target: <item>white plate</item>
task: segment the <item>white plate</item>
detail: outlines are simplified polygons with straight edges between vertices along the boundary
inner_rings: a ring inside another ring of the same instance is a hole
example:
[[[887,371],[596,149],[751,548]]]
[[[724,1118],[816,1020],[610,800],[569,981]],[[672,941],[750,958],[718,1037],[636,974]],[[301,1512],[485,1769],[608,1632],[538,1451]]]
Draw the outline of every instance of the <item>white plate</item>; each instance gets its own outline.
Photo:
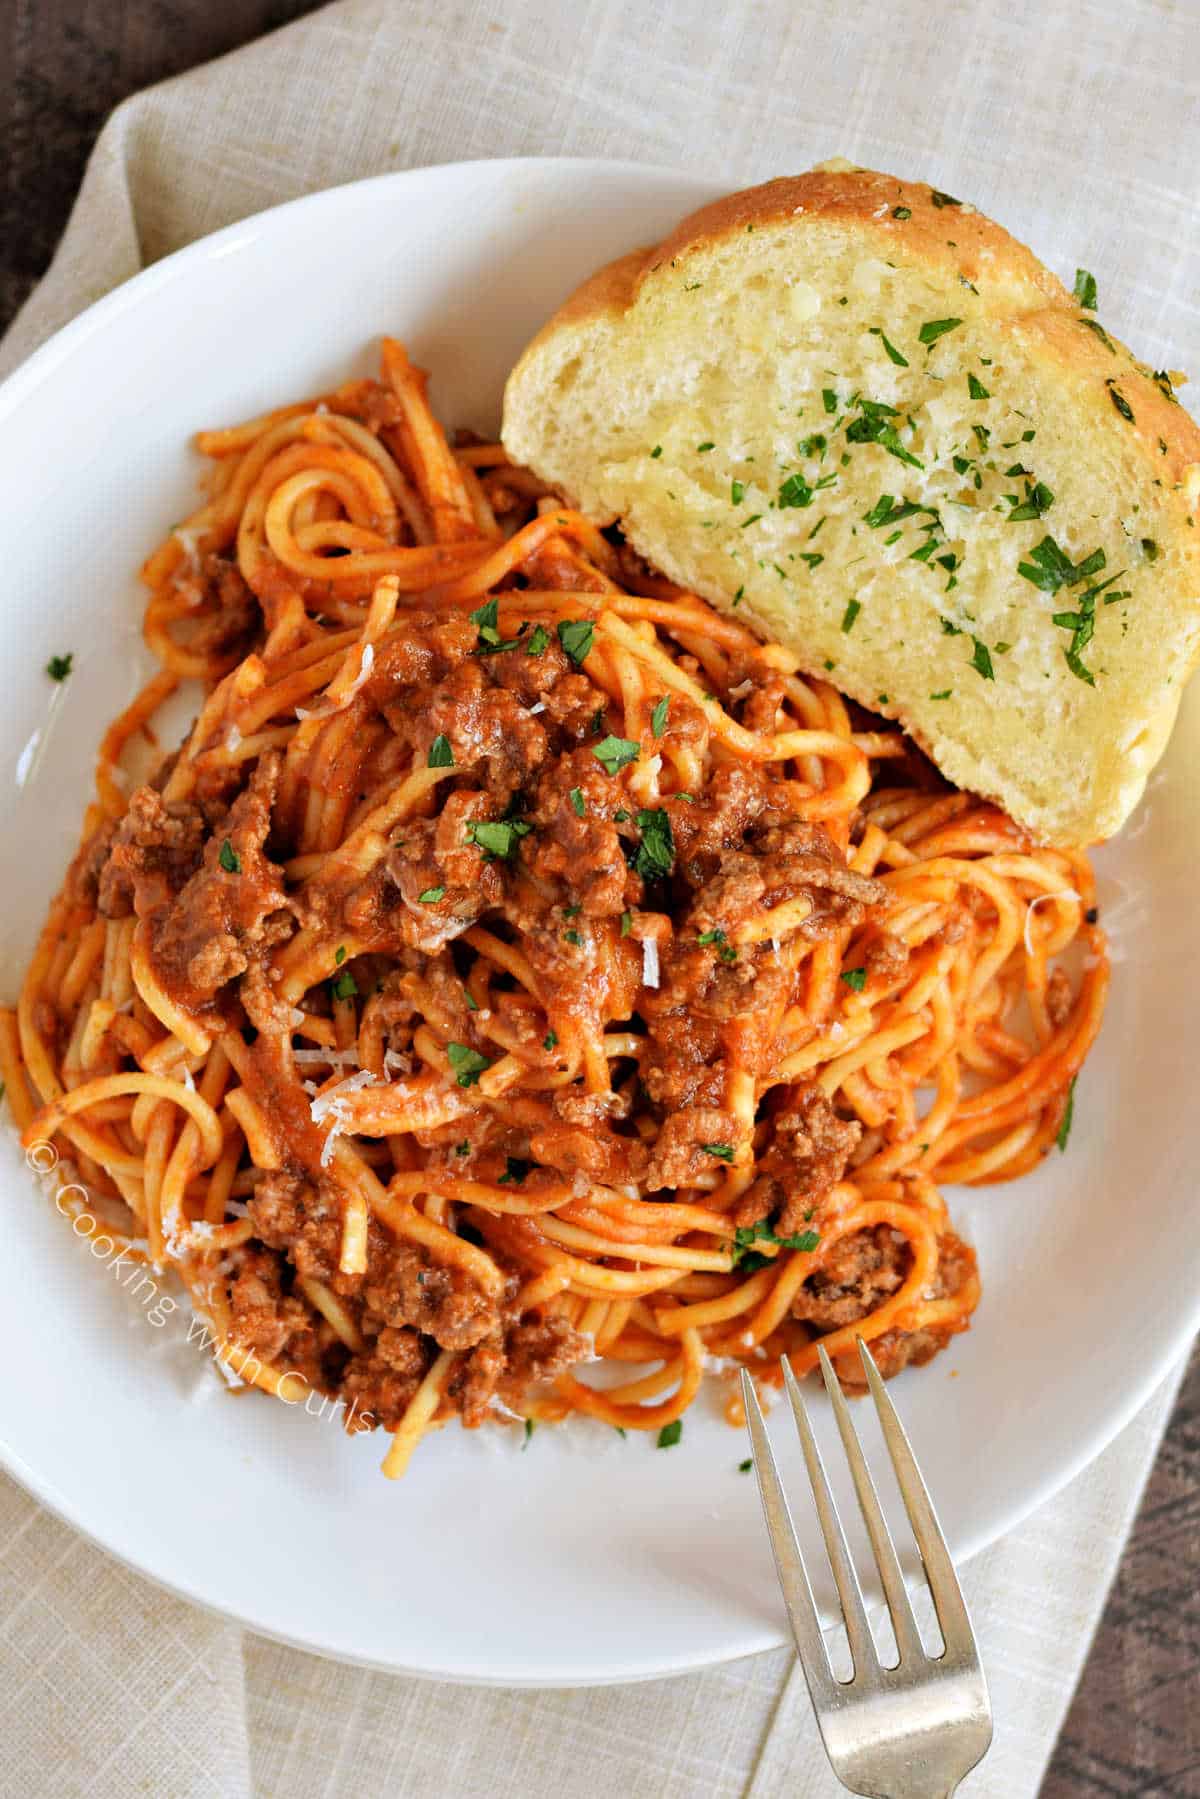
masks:
[[[150,1576],[261,1631],[315,1650],[409,1672],[513,1685],[564,1685],[661,1676],[769,1648],[783,1639],[782,1615],[752,1481],[736,1473],[746,1442],[701,1403],[672,1451],[589,1424],[539,1432],[522,1453],[519,1433],[446,1430],[426,1443],[400,1486],[380,1477],[381,1436],[345,1441],[336,1425],[255,1396],[226,1399],[201,1349],[151,1322],[151,1296],[134,1297],[69,1231],[7,1138],[0,1167],[0,1313],[13,1352],[0,1394],[0,1441],[9,1470],[63,1517]],[[715,190],[690,175],[564,159],[476,163],[398,174],[304,199],[215,235],[144,273],[68,327],[0,389],[0,653],[7,676],[0,749],[8,790],[3,958],[9,992],[74,845],[100,731],[145,673],[136,567],[193,499],[192,431],[237,420],[374,367],[380,332],[398,333],[433,374],[432,401],[446,423],[495,429],[504,372],[544,316],[599,262],[657,235]],[[1192,890],[1200,855],[1200,707],[1189,705],[1149,805],[1102,861],[1105,920],[1115,935],[1115,988],[1102,1038],[1080,1082],[1070,1149],[1015,1186],[951,1194],[956,1221],[979,1249],[985,1292],[973,1331],[894,1387],[957,1555],[966,1557],[1008,1530],[1100,1451],[1180,1354],[1198,1320],[1200,1237],[1192,1174],[1200,1141],[1191,1073],[1200,1054],[1199,957]],[[71,650],[76,670],[61,688],[42,675],[48,656]]]

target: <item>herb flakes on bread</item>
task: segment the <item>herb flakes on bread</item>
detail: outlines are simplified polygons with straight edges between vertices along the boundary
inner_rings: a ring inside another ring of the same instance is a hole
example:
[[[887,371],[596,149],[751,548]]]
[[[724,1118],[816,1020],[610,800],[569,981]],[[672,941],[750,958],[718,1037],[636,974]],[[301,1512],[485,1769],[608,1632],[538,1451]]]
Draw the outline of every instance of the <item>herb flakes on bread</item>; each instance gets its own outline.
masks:
[[[668,576],[789,646],[806,670],[905,726],[953,783],[991,798],[1042,839],[1075,846],[1111,835],[1129,815],[1165,745],[1200,639],[1200,433],[1176,399],[1169,376],[1141,365],[1097,320],[1090,276],[1072,294],[1023,246],[972,207],[922,184],[833,164],[727,197],[687,218],[660,247],[621,258],[583,285],[528,347],[507,383],[503,435],[508,451],[604,520],[618,518],[634,547]]]

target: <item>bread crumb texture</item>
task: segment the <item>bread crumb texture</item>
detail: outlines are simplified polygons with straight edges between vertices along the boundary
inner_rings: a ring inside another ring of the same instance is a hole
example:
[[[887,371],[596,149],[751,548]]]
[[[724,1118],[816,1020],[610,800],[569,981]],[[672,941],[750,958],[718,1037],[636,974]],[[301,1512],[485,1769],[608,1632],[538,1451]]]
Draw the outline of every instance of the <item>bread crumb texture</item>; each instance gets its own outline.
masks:
[[[952,782],[994,799],[1040,838],[1077,845],[1111,835],[1130,813],[1164,748],[1200,638],[1200,434],[1177,400],[1169,376],[1143,366],[1025,247],[953,195],[870,171],[829,166],[728,197],[685,220],[661,247],[625,257],[587,282],[529,346],[507,384],[503,436],[510,454],[557,484],[593,517],[620,520],[631,543],[670,577],[789,646],[807,671],[905,726]]]

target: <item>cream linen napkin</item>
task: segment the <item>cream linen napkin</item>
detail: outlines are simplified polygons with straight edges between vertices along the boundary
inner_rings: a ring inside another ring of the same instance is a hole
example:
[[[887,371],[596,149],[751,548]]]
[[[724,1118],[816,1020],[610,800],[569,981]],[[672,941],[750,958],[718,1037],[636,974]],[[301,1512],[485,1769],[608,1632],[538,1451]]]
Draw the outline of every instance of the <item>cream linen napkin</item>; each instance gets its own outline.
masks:
[[[1194,83],[1195,15],[1168,0],[1013,0],[932,8],[926,0],[787,0],[764,4],[531,0],[519,6],[476,0],[344,0],[241,53],[127,101],[103,131],[55,264],[0,348],[5,373],[74,313],[149,262],[218,227],[289,197],[385,169],[480,156],[570,153],[704,167],[732,187],[837,154],[928,178],[992,211],[1071,273],[1078,259],[1102,277],[1106,317],[1159,366],[1185,366],[1195,348],[1200,267],[1200,117]],[[638,1794],[640,1799],[835,1794],[798,1673],[782,1651],[692,1677],[629,1688],[539,1694],[441,1687],[369,1673],[275,1646],[173,1599],[93,1549],[0,1476],[0,1792],[13,1795],[320,1796],[375,1794],[501,1799]],[[996,1745],[966,1790],[980,1799],[1033,1799],[1178,1386],[1177,1372],[1107,1452],[1051,1504],[965,1570],[997,1711]]]

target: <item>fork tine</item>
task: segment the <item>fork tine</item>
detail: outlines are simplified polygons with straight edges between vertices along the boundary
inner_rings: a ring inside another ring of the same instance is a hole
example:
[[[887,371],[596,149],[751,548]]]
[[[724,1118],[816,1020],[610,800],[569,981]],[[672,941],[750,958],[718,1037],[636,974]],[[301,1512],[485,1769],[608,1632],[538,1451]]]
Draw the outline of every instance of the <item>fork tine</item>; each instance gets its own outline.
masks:
[[[834,1577],[842,1610],[855,1676],[859,1676],[878,1665],[878,1659],[866,1614],[862,1593],[838,1513],[829,1488],[822,1460],[813,1435],[800,1388],[785,1356],[781,1364],[793,1415],[800,1438],[827,1553]]]
[[[923,1657],[925,1653],[890,1531],[879,1501],[878,1494],[836,1374],[825,1350],[818,1346],[820,1366],[849,1464],[859,1505],[867,1530],[893,1626],[900,1664],[913,1657]]]
[[[810,1584],[755,1389],[747,1371],[742,1370],[741,1383],[746,1418],[753,1449],[754,1465],[776,1565],[795,1643],[814,1705],[819,1708],[829,1702],[839,1690],[831,1668]]]
[[[858,1347],[906,1511],[924,1565],[927,1581],[935,1606],[947,1655],[978,1660],[977,1646],[955,1569],[928,1490],[920,1473],[910,1442],[867,1345],[859,1338]]]

